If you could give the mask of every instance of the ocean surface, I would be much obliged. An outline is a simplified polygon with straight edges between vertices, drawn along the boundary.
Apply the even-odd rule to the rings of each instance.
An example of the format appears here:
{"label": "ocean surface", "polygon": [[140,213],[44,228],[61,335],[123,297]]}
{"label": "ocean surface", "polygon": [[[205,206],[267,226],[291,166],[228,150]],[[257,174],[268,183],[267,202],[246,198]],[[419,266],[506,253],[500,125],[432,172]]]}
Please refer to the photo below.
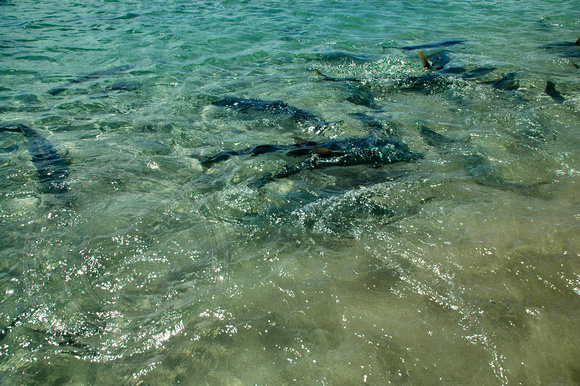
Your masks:
{"label": "ocean surface", "polygon": [[[580,8],[577,0],[401,1],[105,1],[63,1],[0,0],[0,384],[376,384],[580,384],[580,68]],[[223,151],[260,152],[261,145],[297,147],[356,138],[387,138],[419,155],[396,163],[372,161],[316,169],[319,164],[345,155],[311,145],[305,155],[285,151],[241,154],[210,164],[204,162]],[[416,51],[420,51],[435,69],[424,68]],[[280,175],[289,165],[300,166],[291,176]],[[65,184],[61,191],[50,190],[51,181]],[[36,151],[54,152],[44,162]],[[50,174],[57,163],[64,175]]]}

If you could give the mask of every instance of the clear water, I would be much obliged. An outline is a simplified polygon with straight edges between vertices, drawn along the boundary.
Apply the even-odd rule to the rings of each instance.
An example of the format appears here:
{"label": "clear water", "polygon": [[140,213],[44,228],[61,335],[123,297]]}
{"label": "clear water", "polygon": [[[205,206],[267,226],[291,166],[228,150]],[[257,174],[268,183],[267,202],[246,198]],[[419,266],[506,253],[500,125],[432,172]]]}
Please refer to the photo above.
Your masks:
{"label": "clear water", "polygon": [[[43,193],[23,135],[0,132],[0,244],[0,321],[7,332],[0,342],[0,381],[4,384],[179,384],[386,384],[574,384],[580,382],[580,262],[578,185],[580,92],[578,60],[538,46],[578,39],[578,1],[225,1],[30,1],[0,0],[0,123],[21,122],[45,136],[68,162],[72,198],[67,202]],[[296,136],[311,140],[370,135],[371,130],[351,114],[367,114],[425,158],[376,168],[368,165],[307,171],[257,188],[251,182],[289,162],[273,154],[232,158],[205,170],[193,156],[269,143],[291,144]],[[465,43],[445,48],[453,66],[497,68],[481,79],[466,81],[454,76],[432,89],[412,91],[398,83],[407,77],[427,74],[414,52],[395,48],[461,38]],[[329,122],[323,131],[282,116],[225,110],[210,103],[226,96],[283,101]],[[123,65],[135,67],[72,84],[55,96],[48,92],[77,78]],[[521,87],[515,91],[496,90],[489,83],[515,71]],[[419,133],[424,125],[450,139],[445,146],[431,146]],[[367,85],[320,81],[314,69],[333,77],[358,77]],[[548,79],[566,99],[559,105],[543,92]],[[375,103],[370,107],[353,103],[353,96]],[[473,154],[481,163],[465,166]],[[423,49],[427,56],[444,49]]]}

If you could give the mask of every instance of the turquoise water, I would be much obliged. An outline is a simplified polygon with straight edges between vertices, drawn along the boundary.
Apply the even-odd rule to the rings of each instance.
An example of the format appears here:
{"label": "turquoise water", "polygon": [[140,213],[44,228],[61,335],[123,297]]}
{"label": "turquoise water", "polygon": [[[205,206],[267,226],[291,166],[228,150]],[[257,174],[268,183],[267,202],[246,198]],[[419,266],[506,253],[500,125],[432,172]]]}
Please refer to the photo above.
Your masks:
{"label": "turquoise water", "polygon": [[[45,2],[0,0],[0,123],[17,122],[32,128],[48,140],[69,164],[67,197],[44,193],[24,135],[0,131],[0,254],[0,324],[5,332],[0,343],[0,381],[4,384],[290,384],[536,384],[575,384],[580,382],[580,318],[579,167],[580,57],[565,57],[576,48],[540,49],[545,44],[576,41],[579,36],[578,1],[293,1],[241,1]],[[205,169],[196,157],[263,144],[293,144],[296,137],[314,141],[371,135],[389,136],[403,142],[424,158],[377,167],[373,164],[309,170],[259,186],[255,182],[296,159],[275,153],[234,157]],[[447,68],[495,67],[495,71],[475,79],[448,75],[416,88],[408,77],[427,75],[415,51],[397,47],[464,39],[454,46],[420,49],[430,58],[451,58]],[[279,100],[318,117],[324,125],[296,121],[286,114],[228,109],[211,104],[227,96],[272,101]],[[518,90],[495,89],[491,84],[515,71]],[[565,99],[559,104],[544,92],[548,79]],[[323,81],[314,70],[334,78],[356,78],[362,82]],[[423,126],[446,137],[428,140]],[[99,71],[99,75],[68,83]]]}

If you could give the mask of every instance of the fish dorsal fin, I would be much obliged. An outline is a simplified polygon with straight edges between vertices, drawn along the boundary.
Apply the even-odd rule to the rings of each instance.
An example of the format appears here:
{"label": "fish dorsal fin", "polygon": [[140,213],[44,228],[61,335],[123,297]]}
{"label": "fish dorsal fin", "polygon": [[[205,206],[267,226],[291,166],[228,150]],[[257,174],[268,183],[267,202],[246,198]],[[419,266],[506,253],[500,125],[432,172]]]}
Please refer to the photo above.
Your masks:
{"label": "fish dorsal fin", "polygon": [[316,146],[312,146],[312,149],[315,154],[320,156],[321,157],[329,157],[334,156],[340,154],[330,149],[325,148]]}
{"label": "fish dorsal fin", "polygon": [[575,43],[575,45],[580,45],[580,39],[579,37]]}
{"label": "fish dorsal fin", "polygon": [[424,67],[428,69],[432,69],[432,65],[430,64],[428,60],[425,56],[424,54],[423,54],[419,51],[417,51],[417,53],[422,63],[423,67]]}
{"label": "fish dorsal fin", "polygon": [[315,69],[315,73],[324,80],[329,81],[334,81],[338,79],[332,78],[322,73],[317,69]]}
{"label": "fish dorsal fin", "polygon": [[433,62],[432,66],[433,66],[439,62],[439,58],[438,54],[435,54],[435,60]]}

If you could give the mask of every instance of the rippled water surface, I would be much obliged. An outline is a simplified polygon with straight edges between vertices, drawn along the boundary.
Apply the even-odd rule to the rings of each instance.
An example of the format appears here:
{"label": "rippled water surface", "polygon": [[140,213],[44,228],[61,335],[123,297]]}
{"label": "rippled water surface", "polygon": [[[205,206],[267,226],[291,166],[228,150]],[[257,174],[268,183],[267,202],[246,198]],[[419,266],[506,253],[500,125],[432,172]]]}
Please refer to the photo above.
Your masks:
{"label": "rippled water surface", "polygon": [[[72,1],[48,2],[0,0],[0,328],[0,381],[4,384],[290,384],[537,384],[577,384],[580,380],[580,239],[579,166],[580,56],[577,1],[258,1]],[[284,166],[318,158],[310,165],[344,156],[318,148],[299,156],[279,152],[236,156],[211,164],[202,162],[222,151],[237,151],[263,144],[287,145],[351,138],[381,137],[406,144],[417,157],[388,165],[372,160],[348,166],[308,168],[283,178]],[[66,165],[65,192],[52,192],[39,172],[32,140],[12,124],[23,124],[48,141]],[[252,109],[219,106],[224,97],[283,102],[290,106],[253,101]],[[436,67],[449,61],[440,72],[424,68],[415,51],[420,50]],[[457,40],[456,44],[407,49],[402,47]],[[469,71],[483,68],[488,71],[470,78]],[[545,93],[548,80],[557,91]]]}

